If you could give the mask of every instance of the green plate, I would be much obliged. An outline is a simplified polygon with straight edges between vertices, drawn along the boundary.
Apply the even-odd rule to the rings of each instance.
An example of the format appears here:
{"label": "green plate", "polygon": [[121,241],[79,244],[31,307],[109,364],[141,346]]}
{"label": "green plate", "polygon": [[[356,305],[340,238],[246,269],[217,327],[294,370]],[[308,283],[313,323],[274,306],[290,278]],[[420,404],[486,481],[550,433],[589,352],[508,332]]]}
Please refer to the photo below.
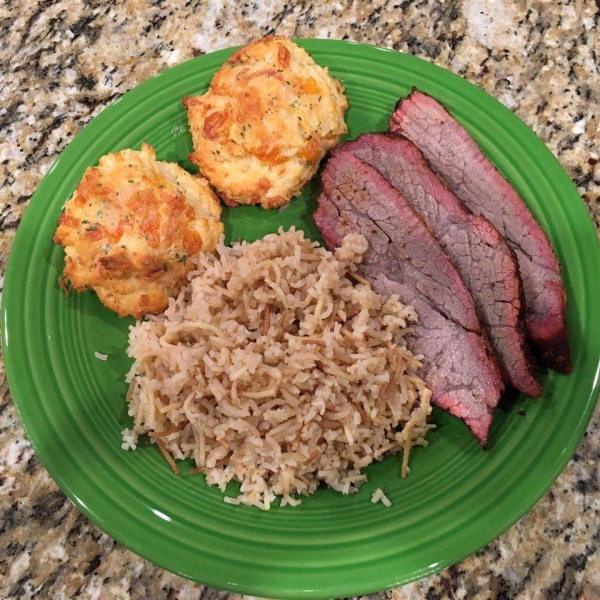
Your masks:
{"label": "green plate", "polygon": [[[149,142],[160,158],[192,168],[185,158],[192,148],[181,97],[205,92],[213,74],[233,50],[223,50],[174,67],[129,92],[91,122],[65,150],[40,185],[18,231],[8,265],[2,311],[2,335],[10,390],[27,434],[48,471],[77,507],[109,535],[149,560],[173,572],[219,588],[268,597],[318,598],[356,595],[406,583],[450,566],[494,539],[529,510],[555,480],[575,450],[591,417],[598,391],[600,322],[598,314],[600,252],[593,227],[572,183],[544,144],[512,113],[482,91],[458,77],[431,64],[403,54],[340,41],[304,40],[299,43],[347,87],[349,135],[384,129],[396,101],[415,86],[444,102],[480,143],[486,153],[516,187],[551,238],[562,264],[569,297],[568,323],[575,370],[568,378],[551,372],[543,376],[544,394],[536,400],[520,397],[497,410],[487,452],[482,451],[461,422],[438,411],[434,415],[439,427],[429,436],[430,445],[411,454],[412,473],[406,481],[399,477],[399,460],[393,457],[368,469],[369,480],[357,494],[348,497],[323,488],[297,508],[285,507],[263,512],[251,507],[226,505],[217,489],[207,487],[202,476],[174,476],[155,446],[145,446],[132,453],[120,450],[120,431],[132,424],[126,413],[124,376],[129,364],[124,352],[130,320],[122,320],[101,305],[92,292],[66,298],[56,284],[63,265],[63,251],[51,242],[58,216],[86,168],[107,153]],[[247,207],[223,211],[228,238],[256,239],[283,226],[297,225],[318,238],[312,218],[318,184],[315,180],[283,213]],[[371,493],[379,486],[393,502],[392,509],[370,503]],[[94,358],[95,350],[110,355],[107,363]]]}

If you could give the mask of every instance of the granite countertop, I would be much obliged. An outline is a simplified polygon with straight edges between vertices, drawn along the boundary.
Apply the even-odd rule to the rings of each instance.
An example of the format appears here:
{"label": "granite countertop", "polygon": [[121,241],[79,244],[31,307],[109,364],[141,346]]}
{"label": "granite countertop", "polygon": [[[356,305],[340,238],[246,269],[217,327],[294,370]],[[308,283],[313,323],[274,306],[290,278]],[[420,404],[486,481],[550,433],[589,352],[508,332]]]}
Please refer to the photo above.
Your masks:
{"label": "granite countertop", "polygon": [[[410,53],[456,72],[498,98],[536,131],[558,158],[575,183],[597,227],[600,223],[600,161],[596,144],[600,128],[600,41],[598,37],[600,6],[592,1],[526,2],[519,0],[408,0],[393,2],[336,2],[332,6],[304,0],[259,2],[209,1],[142,0],[91,2],[5,0],[0,6],[1,47],[0,170],[0,276],[4,268],[17,227],[34,190],[59,153],[90,119],[128,90],[166,68],[200,54],[272,33],[303,37],[327,37],[365,42]],[[0,598],[115,598],[144,599],[237,597],[195,584],[161,570],[117,544],[79,513],[51,480],[32,449],[17,418],[0,363]],[[600,599],[600,413],[598,409],[578,450],[553,487],[529,514],[488,547],[444,572],[396,590],[370,596],[374,599],[569,599]]]}

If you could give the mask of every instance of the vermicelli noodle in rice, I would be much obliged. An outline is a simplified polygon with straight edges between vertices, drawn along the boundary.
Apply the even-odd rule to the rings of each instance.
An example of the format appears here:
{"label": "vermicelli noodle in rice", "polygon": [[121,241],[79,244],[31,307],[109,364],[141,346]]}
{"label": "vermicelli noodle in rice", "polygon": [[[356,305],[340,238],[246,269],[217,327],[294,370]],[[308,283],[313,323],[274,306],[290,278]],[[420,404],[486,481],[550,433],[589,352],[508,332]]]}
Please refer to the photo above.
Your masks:
{"label": "vermicelli noodle in rice", "polygon": [[134,419],[133,433],[128,431],[127,448],[132,448],[131,435],[147,433],[171,462],[191,458],[208,483],[223,489],[232,480],[242,483],[239,498],[225,497],[228,503],[244,502],[267,510],[278,495],[283,505],[300,503],[296,496],[312,494],[321,482],[343,493],[353,493],[366,479],[363,468],[387,455],[403,451],[403,476],[408,472],[408,455],[413,444],[425,444],[430,393],[418,375],[420,360],[407,349],[404,339],[417,317],[413,309],[392,298],[379,297],[355,272],[368,245],[362,236],[350,234],[333,254],[292,229],[252,243],[219,244],[215,254],[199,254],[187,285],[162,315],[152,316],[130,329],[128,353],[135,361],[130,372],[129,413]]}

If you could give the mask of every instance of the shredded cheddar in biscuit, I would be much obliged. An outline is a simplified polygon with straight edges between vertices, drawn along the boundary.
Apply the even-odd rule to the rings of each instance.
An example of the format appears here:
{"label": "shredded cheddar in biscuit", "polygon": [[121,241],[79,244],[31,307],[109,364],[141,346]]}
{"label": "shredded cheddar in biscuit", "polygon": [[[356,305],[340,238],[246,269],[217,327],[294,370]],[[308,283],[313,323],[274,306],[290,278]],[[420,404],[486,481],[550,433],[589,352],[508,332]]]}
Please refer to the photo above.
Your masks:
{"label": "shredded cheddar in biscuit", "polygon": [[315,173],[322,158],[348,130],[344,120],[347,103],[341,84],[330,76],[326,69],[316,64],[307,52],[283,36],[272,36],[255,41],[237,50],[215,75],[208,91],[200,96],[187,96],[182,101],[186,108],[195,150],[190,156],[227,205],[260,204],[265,208],[274,208],[287,203],[296,196]]}
{"label": "shredded cheddar in biscuit", "polygon": [[224,229],[220,219],[221,210],[218,199],[204,178],[192,176],[175,164],[157,161],[152,146],[143,143],[141,151],[127,150],[103,156],[96,167],[88,168],[60,217],[54,240],[65,247],[66,262],[63,276],[74,290],[94,289],[103,304],[121,316],[131,315],[137,318],[149,313],[160,313],[166,309],[169,298],[178,292],[192,266],[187,257],[202,251],[213,251]]}

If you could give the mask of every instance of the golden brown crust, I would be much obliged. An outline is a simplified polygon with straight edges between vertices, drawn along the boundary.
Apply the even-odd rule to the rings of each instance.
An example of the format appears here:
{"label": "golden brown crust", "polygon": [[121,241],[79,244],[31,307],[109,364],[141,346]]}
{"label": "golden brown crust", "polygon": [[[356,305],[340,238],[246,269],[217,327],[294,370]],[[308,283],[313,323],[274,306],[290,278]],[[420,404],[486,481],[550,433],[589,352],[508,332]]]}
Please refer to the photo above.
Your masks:
{"label": "golden brown crust", "polygon": [[221,209],[217,198],[203,177],[194,177],[175,164],[157,161],[152,146],[143,143],[141,151],[126,150],[101,157],[98,167],[88,168],[73,196],[66,204],[53,240],[65,246],[66,260],[64,275],[76,290],[94,289],[103,303],[121,316],[131,315],[140,319],[144,314],[161,312],[166,309],[169,297],[177,293],[192,267],[186,258],[201,251],[212,251],[223,231],[220,215]]}
{"label": "golden brown crust", "polygon": [[327,70],[317,65],[305,51],[283,36],[273,36],[254,41],[236,51],[214,76],[208,92],[200,96],[185,96],[183,103],[187,110],[194,146],[190,159],[197,164],[228,206],[260,203],[264,208],[273,208],[289,202],[315,173],[322,158],[348,130],[344,121],[347,104],[341,84],[327,74]]}

